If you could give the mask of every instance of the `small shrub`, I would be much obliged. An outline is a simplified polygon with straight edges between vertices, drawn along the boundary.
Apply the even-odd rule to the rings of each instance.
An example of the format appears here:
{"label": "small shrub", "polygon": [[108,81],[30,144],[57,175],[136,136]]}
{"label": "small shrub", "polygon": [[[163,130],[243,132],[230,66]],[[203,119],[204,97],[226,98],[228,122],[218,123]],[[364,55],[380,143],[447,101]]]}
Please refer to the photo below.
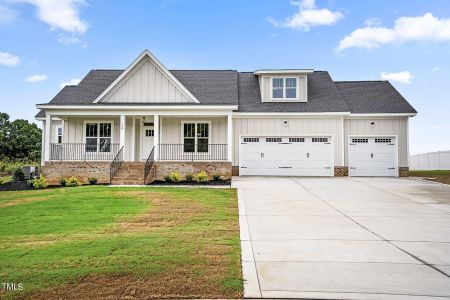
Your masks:
{"label": "small shrub", "polygon": [[188,182],[192,182],[194,178],[195,177],[191,174],[186,174],[185,176],[185,180]]}
{"label": "small shrub", "polygon": [[21,167],[18,167],[14,169],[12,173],[13,180],[18,181],[22,181],[26,178],[25,177],[24,173]]}
{"label": "small shrub", "polygon": [[212,178],[214,182],[215,181],[220,181],[221,177],[221,175],[219,174],[213,174]]}
{"label": "small shrub", "polygon": [[44,176],[42,176],[38,179],[35,179],[33,183],[33,187],[36,189],[44,189],[48,187],[48,182]]}
{"label": "small shrub", "polygon": [[180,182],[181,180],[181,174],[180,176],[179,172],[175,171],[174,172],[170,172],[169,175],[168,175],[171,182]]}
{"label": "small shrub", "polygon": [[27,180],[27,185],[31,187],[35,186],[34,185],[34,183],[36,179],[31,179]]}
{"label": "small shrub", "polygon": [[194,180],[198,182],[204,182],[208,181],[208,176],[206,172],[205,171],[201,171],[194,176]]}
{"label": "small shrub", "polygon": [[59,181],[60,185],[63,187],[65,187],[67,184],[67,179],[65,178],[61,178]]}
{"label": "small shrub", "polygon": [[3,179],[0,179],[0,186],[3,185],[4,181]]}
{"label": "small shrub", "polygon": [[80,180],[75,176],[70,177],[67,181],[66,186],[71,187],[79,186],[80,184]]}
{"label": "small shrub", "polygon": [[89,184],[94,185],[98,184],[97,183],[97,178],[93,177],[92,177],[88,178],[88,180]]}
{"label": "small shrub", "polygon": [[164,181],[169,182],[171,181],[171,179],[169,175],[165,175],[164,177]]}

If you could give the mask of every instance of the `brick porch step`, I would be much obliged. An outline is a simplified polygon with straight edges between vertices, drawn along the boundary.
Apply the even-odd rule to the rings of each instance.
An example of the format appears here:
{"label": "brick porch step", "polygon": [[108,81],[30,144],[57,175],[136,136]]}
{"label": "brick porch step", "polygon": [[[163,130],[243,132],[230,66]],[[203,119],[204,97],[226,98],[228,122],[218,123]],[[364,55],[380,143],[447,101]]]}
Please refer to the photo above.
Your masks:
{"label": "brick porch step", "polygon": [[114,176],[111,181],[111,185],[143,185],[144,181],[144,175],[145,163],[137,162],[124,162]]}

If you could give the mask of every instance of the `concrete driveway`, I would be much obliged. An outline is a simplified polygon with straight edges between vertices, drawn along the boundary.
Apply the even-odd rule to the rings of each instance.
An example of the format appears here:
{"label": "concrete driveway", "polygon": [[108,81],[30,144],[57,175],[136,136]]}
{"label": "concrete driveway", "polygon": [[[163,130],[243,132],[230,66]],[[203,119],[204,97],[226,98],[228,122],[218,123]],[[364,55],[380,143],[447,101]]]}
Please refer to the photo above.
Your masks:
{"label": "concrete driveway", "polygon": [[232,185],[238,189],[243,268],[245,283],[244,297],[285,298],[356,299],[442,299],[450,296],[450,186],[410,179],[388,178],[290,178],[268,177],[235,177]]}

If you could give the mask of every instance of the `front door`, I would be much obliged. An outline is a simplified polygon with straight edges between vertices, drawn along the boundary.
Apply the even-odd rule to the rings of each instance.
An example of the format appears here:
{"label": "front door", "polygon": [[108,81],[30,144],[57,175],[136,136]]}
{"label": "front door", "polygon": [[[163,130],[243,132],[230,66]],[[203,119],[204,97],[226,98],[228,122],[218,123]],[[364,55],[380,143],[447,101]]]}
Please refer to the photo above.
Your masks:
{"label": "front door", "polygon": [[154,145],[154,125],[153,123],[149,123],[145,122],[147,123],[143,123],[142,138],[142,152],[141,150],[142,155],[142,159],[146,160],[148,157]]}

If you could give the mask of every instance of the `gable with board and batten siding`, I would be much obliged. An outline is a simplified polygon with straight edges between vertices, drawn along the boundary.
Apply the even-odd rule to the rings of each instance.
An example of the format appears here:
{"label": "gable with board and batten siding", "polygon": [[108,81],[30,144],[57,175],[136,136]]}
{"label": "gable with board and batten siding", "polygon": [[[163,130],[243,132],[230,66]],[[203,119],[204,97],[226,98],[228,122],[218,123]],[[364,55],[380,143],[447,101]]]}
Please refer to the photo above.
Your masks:
{"label": "gable with board and batten siding", "polygon": [[112,83],[110,87],[103,92],[94,102],[113,103],[200,103],[147,49]]}

